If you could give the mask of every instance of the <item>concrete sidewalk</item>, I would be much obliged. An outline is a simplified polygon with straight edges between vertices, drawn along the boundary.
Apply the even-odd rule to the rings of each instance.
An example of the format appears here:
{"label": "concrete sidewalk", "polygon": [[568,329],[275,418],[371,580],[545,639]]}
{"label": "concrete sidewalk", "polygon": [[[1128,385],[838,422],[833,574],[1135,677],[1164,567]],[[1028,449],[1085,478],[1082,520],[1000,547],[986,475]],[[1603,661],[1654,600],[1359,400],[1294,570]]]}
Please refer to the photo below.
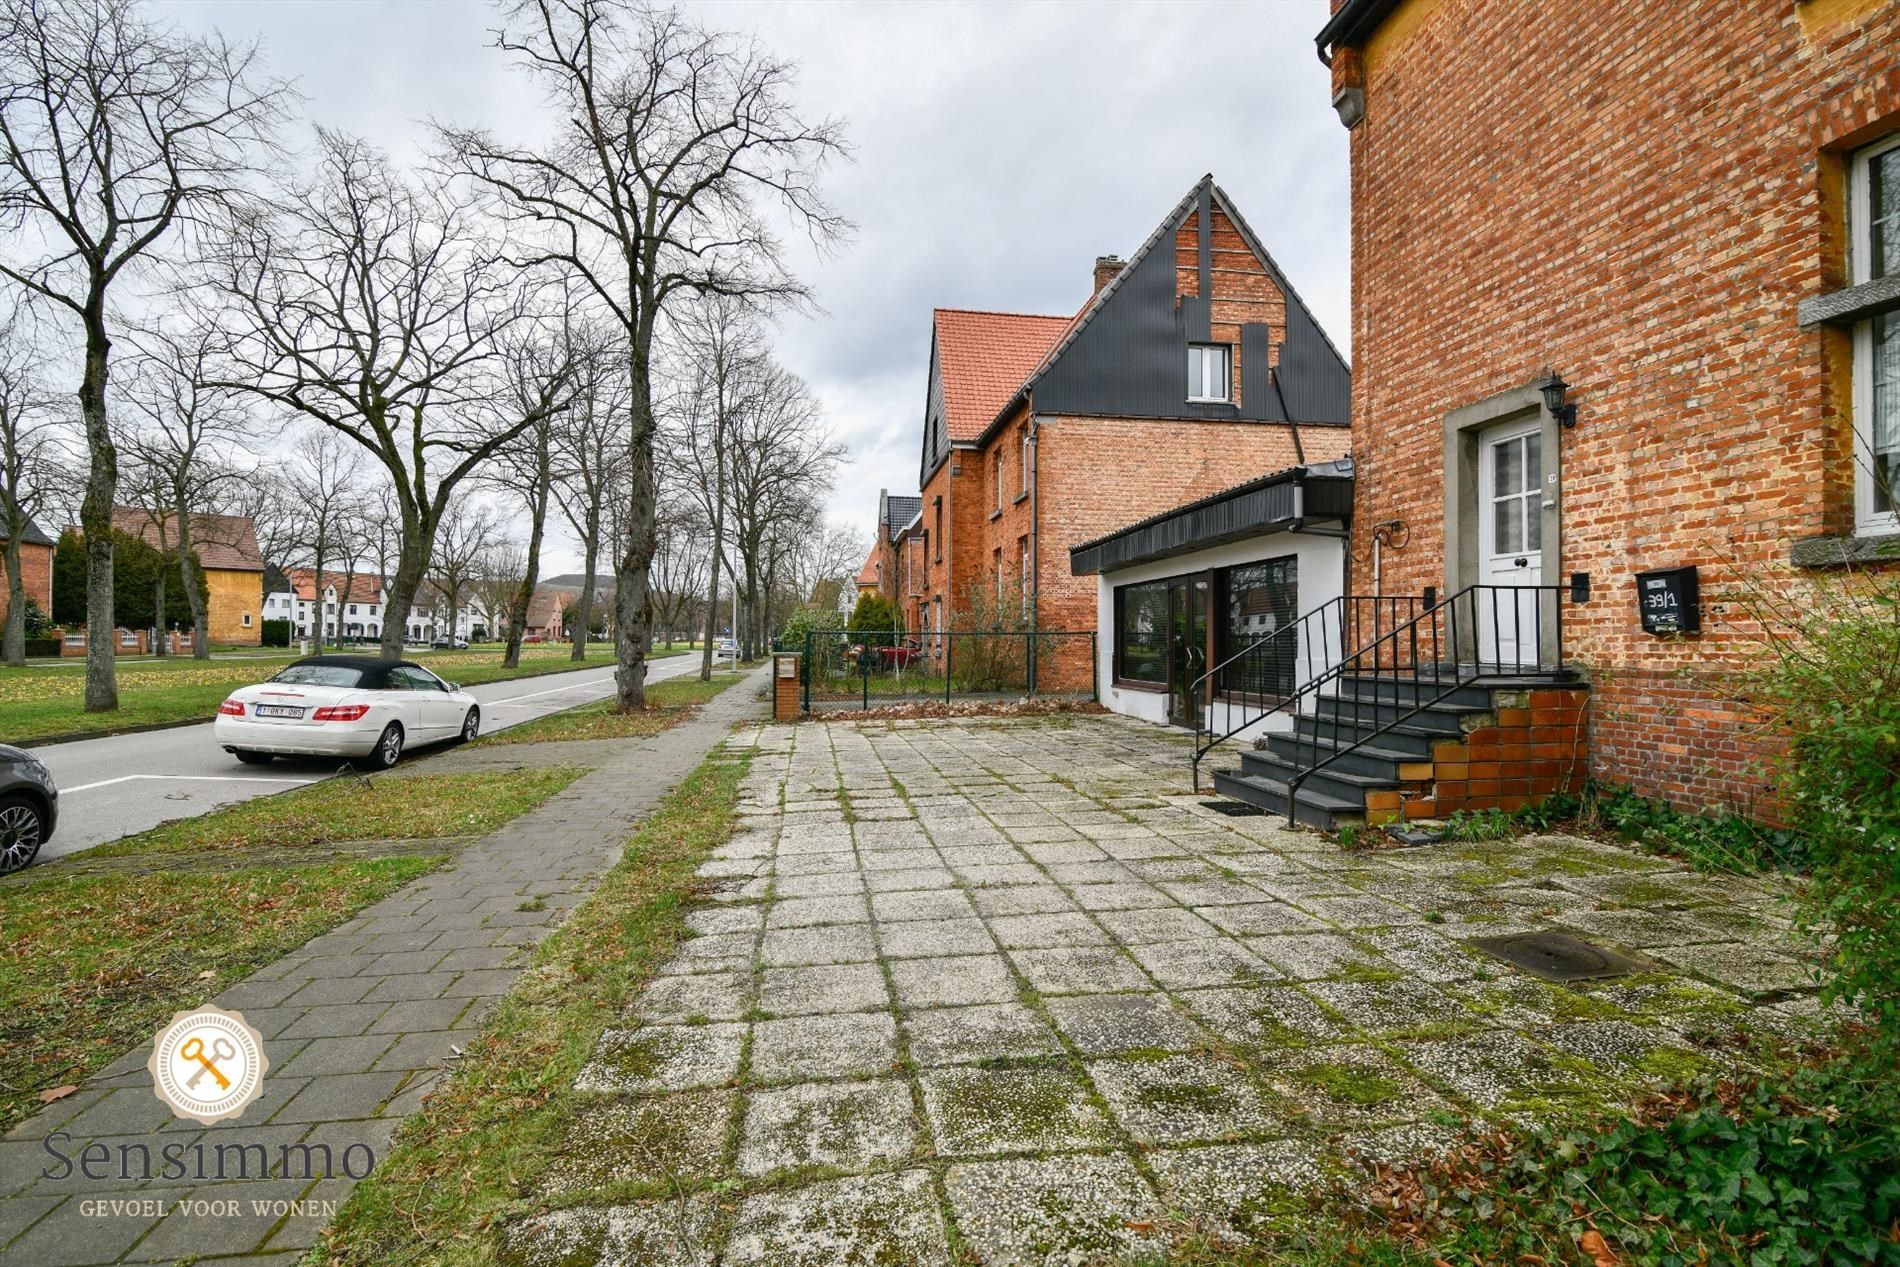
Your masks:
{"label": "concrete sidewalk", "polygon": [[[381,1157],[401,1120],[419,1106],[498,996],[509,988],[532,946],[557,927],[619,857],[636,826],[739,723],[764,718],[764,670],[754,672],[706,705],[696,719],[648,739],[614,745],[596,768],[539,807],[465,849],[451,862],[222,993],[214,1002],[242,1014],[263,1034],[270,1067],[263,1094],[243,1115],[205,1128],[175,1117],[153,1094],[144,1043],[0,1141],[0,1267],[162,1262],[285,1264],[295,1262],[353,1186],[340,1167],[346,1148],[363,1143]],[[233,1180],[241,1159],[232,1146],[262,1145],[273,1162],[283,1144],[327,1145],[338,1167],[332,1179]],[[162,1147],[178,1143],[192,1182],[121,1181],[120,1145],[143,1145],[159,1170]],[[107,1147],[109,1179],[47,1178],[47,1139],[58,1131],[71,1136],[57,1145],[76,1161],[89,1143]],[[200,1213],[198,1203],[233,1202],[231,1215]],[[194,1212],[175,1213],[180,1199]]]}

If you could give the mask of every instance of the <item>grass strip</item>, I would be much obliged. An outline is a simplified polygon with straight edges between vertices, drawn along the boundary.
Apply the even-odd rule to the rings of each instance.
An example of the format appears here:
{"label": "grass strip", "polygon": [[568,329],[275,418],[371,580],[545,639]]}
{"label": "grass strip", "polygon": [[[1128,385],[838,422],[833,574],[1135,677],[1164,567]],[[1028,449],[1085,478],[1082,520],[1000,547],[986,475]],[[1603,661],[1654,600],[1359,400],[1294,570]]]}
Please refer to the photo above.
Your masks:
{"label": "grass strip", "polygon": [[571,1087],[602,1030],[619,1020],[628,1002],[685,935],[684,915],[698,864],[732,833],[737,792],[752,758],[716,751],[647,819],[593,895],[536,952],[530,967],[498,1005],[450,1079],[400,1131],[390,1157],[356,1189],[313,1254],[313,1261],[332,1264],[485,1264],[497,1260],[497,1224],[522,1208],[522,1195],[558,1155],[578,1098]]}
{"label": "grass strip", "polygon": [[164,853],[243,850],[256,847],[315,848],[336,842],[483,835],[537,806],[586,772],[576,766],[462,774],[343,776],[284,793],[257,798],[194,818],[183,818],[87,851],[88,858],[119,857]]}
{"label": "grass strip", "polygon": [[[6,716],[6,742],[25,747],[71,735],[158,724],[212,719],[218,706],[233,690],[263,681],[299,657],[288,655],[200,661],[188,657],[131,661],[117,669],[121,707],[105,714],[84,712],[84,671],[81,661],[35,663],[23,668],[0,667],[0,712]],[[590,647],[585,662],[572,662],[567,645],[524,647],[520,665],[512,670],[499,664],[499,647],[419,653],[413,659],[443,677],[466,686],[614,665],[611,644]],[[649,660],[684,654],[686,649],[654,649]]]}
{"label": "grass strip", "polygon": [[57,865],[37,868],[0,889],[0,1133],[40,1108],[39,1092],[80,1081],[137,1044],[149,1043],[156,1029],[178,1010],[193,1007],[443,862],[442,857],[423,857],[216,872],[173,872],[148,875],[62,875]]}
{"label": "grass strip", "polygon": [[478,739],[477,747],[537,742],[593,740],[650,737],[686,720],[698,706],[712,699],[743,676],[737,673],[719,673],[706,683],[695,677],[674,678],[648,685],[646,709],[626,714],[614,711],[614,700],[605,700],[533,720]]}

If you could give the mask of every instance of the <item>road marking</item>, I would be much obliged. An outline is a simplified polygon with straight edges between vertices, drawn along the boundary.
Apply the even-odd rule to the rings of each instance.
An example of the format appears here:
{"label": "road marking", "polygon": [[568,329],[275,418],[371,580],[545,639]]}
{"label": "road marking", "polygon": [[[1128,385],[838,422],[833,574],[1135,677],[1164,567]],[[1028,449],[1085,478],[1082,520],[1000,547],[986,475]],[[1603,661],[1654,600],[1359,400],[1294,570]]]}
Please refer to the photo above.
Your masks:
{"label": "road marking", "polygon": [[277,783],[306,784],[322,780],[318,778],[298,778],[267,776],[175,776],[151,774],[133,774],[67,788],[60,789],[62,796],[135,780],[182,781],[226,781],[246,783],[272,782]]}
{"label": "road marking", "polygon": [[587,687],[598,686],[607,684],[604,679],[580,683],[572,683],[548,690],[482,702],[491,705],[497,705],[538,698],[544,696]]}

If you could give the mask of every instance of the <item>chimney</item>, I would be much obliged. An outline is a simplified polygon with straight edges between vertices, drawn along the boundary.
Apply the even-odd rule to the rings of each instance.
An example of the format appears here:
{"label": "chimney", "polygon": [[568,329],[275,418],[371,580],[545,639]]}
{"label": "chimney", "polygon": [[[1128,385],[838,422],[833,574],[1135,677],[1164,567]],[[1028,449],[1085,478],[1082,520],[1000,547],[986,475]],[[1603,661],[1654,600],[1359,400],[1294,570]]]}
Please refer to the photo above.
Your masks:
{"label": "chimney", "polygon": [[1093,293],[1097,294],[1120,274],[1125,266],[1124,262],[1116,255],[1097,256],[1093,270]]}

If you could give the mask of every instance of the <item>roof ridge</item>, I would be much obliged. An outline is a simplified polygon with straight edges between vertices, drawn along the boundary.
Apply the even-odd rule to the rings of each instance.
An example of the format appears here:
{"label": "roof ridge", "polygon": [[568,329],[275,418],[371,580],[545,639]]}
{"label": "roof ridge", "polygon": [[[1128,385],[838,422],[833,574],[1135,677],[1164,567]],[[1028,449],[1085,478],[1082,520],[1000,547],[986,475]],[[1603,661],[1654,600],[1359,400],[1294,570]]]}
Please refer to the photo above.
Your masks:
{"label": "roof ridge", "polygon": [[1037,320],[1070,321],[1074,317],[1054,314],[1023,312],[1019,311],[973,308],[935,307],[932,314],[955,313],[983,316],[1017,317]]}

